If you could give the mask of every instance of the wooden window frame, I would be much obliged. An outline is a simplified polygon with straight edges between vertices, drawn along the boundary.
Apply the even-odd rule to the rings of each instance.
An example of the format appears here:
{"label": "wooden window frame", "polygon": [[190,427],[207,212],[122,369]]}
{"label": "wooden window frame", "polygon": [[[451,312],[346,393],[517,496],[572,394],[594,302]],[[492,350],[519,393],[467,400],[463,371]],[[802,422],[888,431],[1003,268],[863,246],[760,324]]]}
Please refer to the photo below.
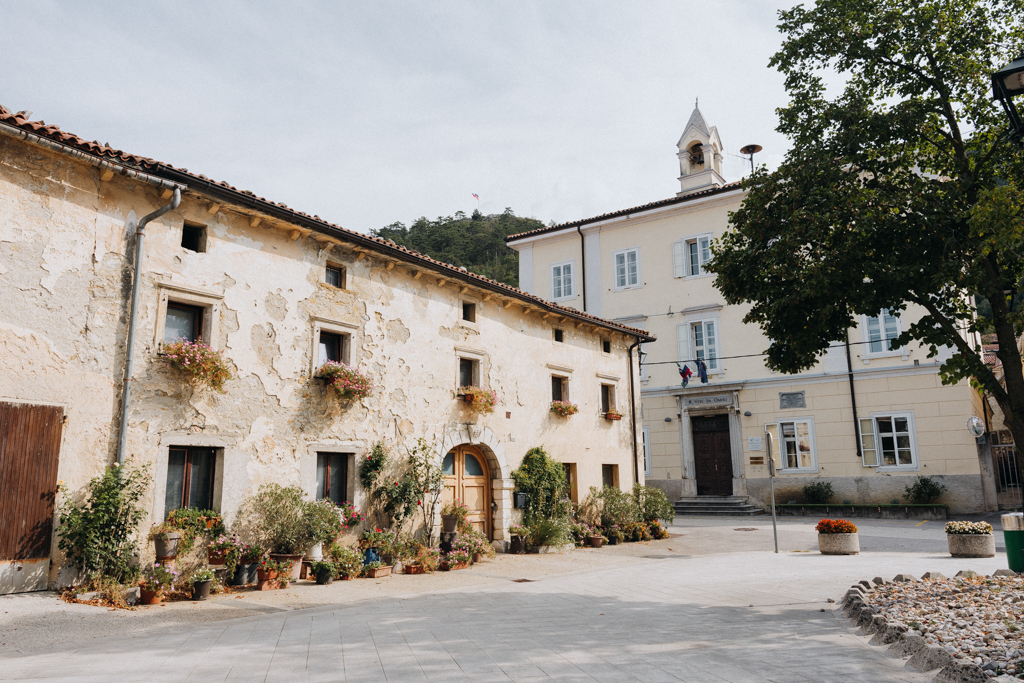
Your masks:
{"label": "wooden window frame", "polygon": [[168,305],[193,306],[204,309],[200,336],[206,344],[212,348],[217,349],[219,344],[219,312],[223,294],[208,292],[170,283],[160,283],[156,286],[158,291],[157,314],[154,327],[154,348],[157,354],[161,353],[164,343],[167,311]]}
{"label": "wooden window frame", "polygon": [[[317,460],[316,469],[318,475],[321,465],[321,458],[326,459],[324,485],[324,490],[317,490],[315,496],[316,500],[329,500],[336,505],[346,502],[351,502],[351,497],[349,491],[349,471],[352,458],[352,453],[331,451],[316,451]],[[342,478],[341,493],[342,500],[336,501],[329,497],[334,468],[329,465],[332,457],[340,457],[342,461],[339,474]]]}
{"label": "wooden window frame", "polygon": [[[324,267],[323,284],[336,289],[347,289],[347,270],[345,266],[331,262],[327,262]],[[331,271],[338,272],[338,285],[331,281]]]}
{"label": "wooden window frame", "polygon": [[312,323],[310,369],[310,376],[314,376],[323,364],[319,362],[320,355],[319,351],[320,335],[324,333],[342,336],[341,362],[353,366],[357,364],[359,359],[353,356],[358,351],[355,343],[355,335],[359,326],[355,324],[337,320],[332,320],[316,317],[312,317]]}
{"label": "wooden window frame", "polygon": [[[196,313],[195,338],[185,340],[194,343],[202,340],[206,344],[206,340],[203,334],[205,327],[206,307],[188,303],[184,303],[174,300],[169,300],[164,311],[164,331],[166,336],[166,324],[167,316],[170,310],[192,311]],[[180,340],[174,340],[168,341],[165,337],[162,342],[164,344],[173,343]]]}
{"label": "wooden window frame", "polygon": [[[211,473],[209,479],[209,490],[206,494],[213,508],[215,498],[218,452],[218,448],[202,446],[173,446],[168,447],[168,468],[170,460],[170,454],[174,451],[185,451],[185,461],[180,500],[177,509],[188,508],[188,502],[191,497],[191,488],[194,451],[209,451],[212,456],[210,460]],[[166,502],[168,480],[170,475],[169,469],[165,479],[165,500]],[[165,501],[165,517],[172,509],[166,509]]]}

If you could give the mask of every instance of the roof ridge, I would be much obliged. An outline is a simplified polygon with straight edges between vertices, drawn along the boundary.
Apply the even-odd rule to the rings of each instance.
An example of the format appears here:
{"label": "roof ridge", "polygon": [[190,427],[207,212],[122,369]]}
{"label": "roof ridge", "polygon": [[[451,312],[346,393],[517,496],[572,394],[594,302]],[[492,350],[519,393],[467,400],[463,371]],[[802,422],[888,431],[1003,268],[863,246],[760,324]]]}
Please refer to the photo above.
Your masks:
{"label": "roof ridge", "polygon": [[[79,136],[61,130],[58,126],[39,121],[29,121],[24,112],[13,113],[9,109],[0,104],[0,122],[85,152],[115,161],[123,165],[133,165],[148,173],[163,177],[170,175],[184,176],[184,182],[194,181],[211,186],[214,191],[239,195],[246,199],[238,204],[268,213],[255,205],[256,201],[289,214],[284,220],[310,223],[309,227],[325,233],[340,233],[354,241],[376,245],[387,251],[397,252],[459,277],[471,280],[568,316],[586,319],[601,325],[625,331],[631,335],[655,339],[651,333],[607,320],[579,310],[553,303],[507,284],[440,261],[386,239],[348,229],[321,218],[289,207],[284,204],[260,197],[251,191],[239,189],[223,181],[217,181],[150,158],[128,153],[94,141],[90,142]],[[189,189],[200,192],[193,184]]]}

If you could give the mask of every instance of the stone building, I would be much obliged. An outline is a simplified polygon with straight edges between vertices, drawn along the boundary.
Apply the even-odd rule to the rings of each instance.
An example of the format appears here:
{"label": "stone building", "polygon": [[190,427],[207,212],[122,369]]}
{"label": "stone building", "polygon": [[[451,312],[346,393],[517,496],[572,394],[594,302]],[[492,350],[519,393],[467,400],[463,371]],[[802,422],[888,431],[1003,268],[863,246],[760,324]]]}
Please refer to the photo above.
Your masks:
{"label": "stone building", "polygon": [[[765,433],[772,434],[777,446],[778,502],[803,501],[802,486],[814,482],[830,482],[836,494],[832,501],[874,504],[902,501],[905,486],[920,475],[933,477],[949,489],[941,499],[954,513],[996,509],[992,458],[966,429],[968,418],[984,415],[981,398],[966,381],[944,387],[938,367],[950,354],[946,348],[934,359],[918,344],[892,350],[889,342],[925,313],[919,306],[862,318],[849,331],[849,343],[836,342],[816,366],[795,376],[769,371],[762,354],[769,344],[758,327],[742,322],[749,307],[727,305],[703,264],[710,258],[709,244],[728,229],[729,213],[739,208],[745,195],[740,183],[726,183],[722,175],[723,147],[718,132],[695,107],[677,144],[680,191],[668,199],[508,237],[508,244],[520,253],[520,288],[551,301],[656,333],[660,341],[646,345],[641,377],[647,480],[679,501],[679,510],[716,506],[742,510],[746,499],[763,507],[768,501]],[[708,364],[708,383],[696,378],[696,358]],[[695,373],[687,387],[681,386],[678,362]]]}
{"label": "stone building", "polygon": [[[644,475],[639,464],[639,391],[634,348],[654,335],[546,300],[193,173],[92,142],[0,107],[0,530],[0,593],[39,588],[57,580],[52,495],[58,480],[75,493],[117,458],[135,253],[142,248],[131,392],[127,407],[126,460],[153,466],[154,488],[147,502],[153,520],[162,520],[169,507],[210,505],[231,518],[246,494],[268,481],[300,485],[312,496],[363,502],[355,464],[380,439],[400,452],[423,436],[440,457],[452,453],[452,481],[497,546],[504,542],[513,516],[510,475],[530,447],[542,446],[570,472],[575,494],[607,481],[628,488]],[[226,356],[235,372],[224,393],[194,389],[159,356],[165,342],[180,338],[205,340]],[[374,378],[372,396],[346,405],[315,376],[325,359],[346,361]],[[457,394],[468,383],[496,390],[500,402],[492,415],[474,415]],[[560,418],[549,411],[553,385],[581,409],[574,417]],[[135,236],[141,218],[162,207],[169,209],[145,225],[144,240]],[[613,407],[626,415],[620,422],[604,419]]]}

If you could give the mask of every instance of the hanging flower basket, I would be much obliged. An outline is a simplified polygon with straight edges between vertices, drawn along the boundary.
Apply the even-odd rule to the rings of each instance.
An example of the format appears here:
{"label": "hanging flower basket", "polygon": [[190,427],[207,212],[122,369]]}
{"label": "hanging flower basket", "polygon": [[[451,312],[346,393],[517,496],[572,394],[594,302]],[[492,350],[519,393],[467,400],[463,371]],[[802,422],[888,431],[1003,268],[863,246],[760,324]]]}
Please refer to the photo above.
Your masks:
{"label": "hanging flower basket", "polygon": [[198,386],[205,385],[221,393],[225,393],[224,386],[225,382],[233,378],[233,374],[226,360],[220,352],[211,348],[200,339],[195,342],[180,340],[164,346],[162,355],[168,366],[183,373],[191,383]]}
{"label": "hanging flower basket", "polygon": [[467,404],[468,407],[478,413],[489,414],[493,413],[498,402],[496,392],[476,386],[467,386],[459,388],[459,394]]}
{"label": "hanging flower basket", "polygon": [[317,371],[317,376],[325,380],[328,386],[335,391],[339,398],[347,400],[358,400],[369,396],[374,388],[372,379],[353,366],[338,362],[328,361]]}
{"label": "hanging flower basket", "polygon": [[579,410],[577,405],[566,401],[552,401],[550,408],[551,411],[562,417],[568,417],[577,414]]}
{"label": "hanging flower basket", "polygon": [[622,419],[623,415],[619,412],[615,410],[608,410],[604,415],[605,419],[611,421],[617,421]]}

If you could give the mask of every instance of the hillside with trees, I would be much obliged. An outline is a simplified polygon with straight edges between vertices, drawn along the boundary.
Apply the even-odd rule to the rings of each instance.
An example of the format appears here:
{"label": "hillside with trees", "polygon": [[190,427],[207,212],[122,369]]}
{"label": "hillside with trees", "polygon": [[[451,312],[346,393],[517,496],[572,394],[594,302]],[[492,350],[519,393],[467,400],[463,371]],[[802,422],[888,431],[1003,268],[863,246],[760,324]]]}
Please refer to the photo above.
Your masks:
{"label": "hillside with trees", "polygon": [[509,207],[501,214],[482,215],[477,209],[469,217],[463,212],[433,220],[421,217],[408,227],[399,221],[370,233],[374,236],[389,240],[443,262],[463,267],[472,272],[518,288],[518,264],[517,253],[506,245],[505,236],[545,227],[538,219],[517,217]]}

